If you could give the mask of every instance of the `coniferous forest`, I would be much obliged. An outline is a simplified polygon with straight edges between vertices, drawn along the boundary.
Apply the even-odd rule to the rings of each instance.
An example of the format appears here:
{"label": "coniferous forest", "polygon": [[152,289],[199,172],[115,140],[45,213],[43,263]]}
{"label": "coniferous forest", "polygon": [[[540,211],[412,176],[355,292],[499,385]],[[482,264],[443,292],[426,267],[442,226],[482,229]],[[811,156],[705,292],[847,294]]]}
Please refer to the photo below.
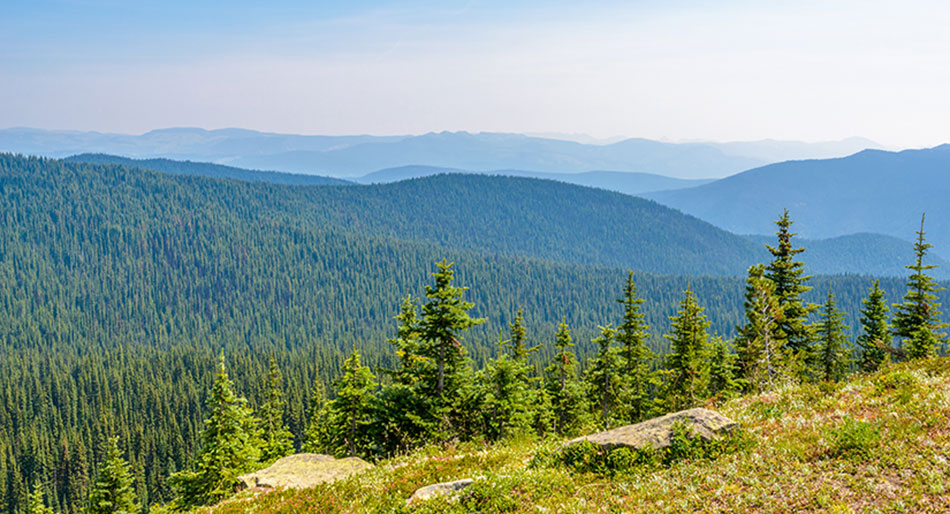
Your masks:
{"label": "coniferous forest", "polygon": [[[857,371],[873,371],[886,362],[923,358],[947,351],[942,305],[949,294],[933,278],[924,217],[915,228],[915,256],[905,278],[807,275],[808,251],[794,237],[794,212],[775,212],[775,236],[764,251],[702,222],[644,200],[545,181],[496,177],[443,176],[386,186],[299,186],[166,174],[117,165],[100,165],[0,154],[0,512],[33,512],[143,512],[155,504],[183,508],[216,502],[230,495],[235,476],[297,450],[378,460],[436,442],[571,435],[616,426],[747,392],[770,391],[789,383],[836,382]],[[556,203],[562,219],[537,219],[545,203]]]}

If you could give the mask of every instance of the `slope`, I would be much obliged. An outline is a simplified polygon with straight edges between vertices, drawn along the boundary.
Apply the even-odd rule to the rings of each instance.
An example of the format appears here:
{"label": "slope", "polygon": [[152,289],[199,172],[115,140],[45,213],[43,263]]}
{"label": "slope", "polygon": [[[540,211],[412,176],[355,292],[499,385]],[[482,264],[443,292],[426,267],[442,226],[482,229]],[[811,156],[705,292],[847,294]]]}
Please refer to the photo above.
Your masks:
{"label": "slope", "polygon": [[732,232],[748,234],[767,234],[772,232],[771,221],[787,207],[795,221],[794,229],[806,238],[825,238],[864,232],[881,233],[907,240],[913,239],[920,222],[920,214],[926,211],[929,222],[925,227],[937,253],[945,255],[950,252],[950,205],[946,201],[950,188],[950,144],[929,149],[892,152],[868,150],[844,158],[824,160],[794,161],[775,164],[751,170],[695,188],[646,194],[649,198],[696,216]]}
{"label": "slope", "polygon": [[114,164],[153,170],[171,174],[203,176],[215,178],[228,178],[247,181],[259,181],[277,184],[296,185],[344,185],[352,183],[341,179],[311,175],[292,174],[269,171],[250,170],[217,164],[203,162],[181,161],[161,158],[147,159],[133,159],[119,156],[104,154],[79,154],[64,158],[64,161],[94,164]]}
{"label": "slope", "polygon": [[[549,452],[561,442],[554,439],[538,443],[506,441],[495,445],[471,444],[438,449],[430,448],[399,458],[378,463],[377,467],[348,480],[304,490],[250,491],[218,506],[197,511],[210,514],[321,512],[411,512],[420,513],[507,512],[623,512],[648,513],[715,512],[771,513],[778,512],[946,512],[950,507],[950,460],[945,456],[950,440],[950,364],[946,357],[890,366],[872,375],[856,375],[847,383],[787,387],[776,392],[739,398],[718,407],[722,413],[740,423],[742,434],[734,451],[714,458],[690,455],[667,466],[647,463],[618,467],[613,475],[575,471],[533,458]],[[406,501],[419,486],[473,477],[474,481],[455,501],[444,496],[407,506]]]}

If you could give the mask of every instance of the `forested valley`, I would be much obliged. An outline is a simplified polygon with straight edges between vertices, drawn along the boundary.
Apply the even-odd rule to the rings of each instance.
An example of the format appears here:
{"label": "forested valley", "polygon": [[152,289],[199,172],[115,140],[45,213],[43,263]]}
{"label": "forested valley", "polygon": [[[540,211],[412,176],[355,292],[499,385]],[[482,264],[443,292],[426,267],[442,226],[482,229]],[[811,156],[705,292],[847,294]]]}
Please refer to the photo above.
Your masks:
{"label": "forested valley", "polygon": [[[221,499],[220,484],[249,466],[301,448],[378,459],[431,441],[572,432],[582,427],[616,425],[717,397],[770,387],[773,381],[834,381],[855,370],[874,368],[881,362],[947,352],[936,308],[948,295],[929,279],[923,225],[910,280],[852,275],[805,277],[790,220],[782,216],[771,253],[754,249],[752,243],[647,201],[549,182],[496,177],[442,176],[372,189],[359,186],[288,186],[156,173],[123,166],[85,164],[1,154],[0,169],[0,511],[19,514],[38,501],[57,512],[79,512],[87,503],[101,465],[126,458],[132,489],[142,507],[174,501],[183,507]],[[214,401],[238,407],[242,395],[264,424],[238,408],[254,427],[241,464],[212,473],[200,461],[214,441],[202,435]],[[531,221],[542,202],[576,214],[545,223]],[[762,370],[757,355],[774,351],[779,365]],[[469,220],[479,217],[496,231],[474,231]],[[762,346],[762,333],[778,334],[779,347]],[[454,325],[436,323],[439,313],[451,312]]]}

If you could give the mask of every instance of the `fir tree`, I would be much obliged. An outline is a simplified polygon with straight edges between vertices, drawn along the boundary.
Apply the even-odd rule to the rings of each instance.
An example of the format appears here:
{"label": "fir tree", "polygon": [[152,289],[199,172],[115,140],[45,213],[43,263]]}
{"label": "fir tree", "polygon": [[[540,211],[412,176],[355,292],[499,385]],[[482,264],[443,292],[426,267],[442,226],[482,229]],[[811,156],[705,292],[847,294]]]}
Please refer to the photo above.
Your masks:
{"label": "fir tree", "polygon": [[617,420],[617,410],[619,398],[618,370],[616,349],[612,346],[617,330],[609,326],[600,327],[601,335],[592,341],[598,348],[598,352],[595,358],[591,361],[585,377],[588,389],[588,396],[591,408],[596,409],[600,424],[607,428]]}
{"label": "fir tree", "polygon": [[399,314],[395,317],[398,322],[396,336],[387,341],[396,349],[396,354],[399,360],[399,368],[391,372],[395,383],[409,386],[414,385],[423,380],[428,375],[432,360],[421,355],[420,336],[420,331],[416,301],[411,295],[407,295],[402,302]]}
{"label": "fir tree", "polygon": [[271,358],[269,362],[269,369],[266,393],[266,400],[259,410],[263,435],[263,439],[261,447],[261,462],[270,462],[293,453],[293,436],[284,423],[284,416],[285,402],[283,398],[283,379],[275,359]]}
{"label": "fir tree", "polygon": [[577,377],[577,361],[574,353],[568,349],[574,345],[570,330],[564,319],[557,329],[555,340],[555,347],[557,351],[552,362],[546,369],[549,379],[546,383],[548,390],[552,407],[555,414],[554,423],[554,430],[559,434],[563,435],[571,433],[583,423],[587,409],[583,389]]}
{"label": "fir tree", "polygon": [[38,482],[34,484],[33,492],[28,496],[27,514],[53,514],[53,510],[45,504],[43,492]]}
{"label": "fir tree", "polygon": [[354,348],[350,357],[344,362],[343,375],[337,382],[337,397],[326,404],[329,414],[327,447],[331,448],[334,454],[347,456],[366,455],[372,453],[372,438],[369,433],[375,419],[376,407],[376,398],[373,393],[376,385],[376,378],[367,366],[362,365],[359,351]]}
{"label": "fir tree", "polygon": [[731,397],[738,389],[736,357],[731,351],[728,343],[718,336],[710,342],[708,355],[709,369],[709,394],[713,396],[720,396],[726,398]]}
{"label": "fir tree", "polygon": [[653,354],[646,344],[649,334],[649,327],[644,321],[645,315],[639,310],[645,300],[638,298],[632,272],[628,271],[623,298],[617,300],[623,307],[623,320],[617,331],[617,340],[620,345],[620,353],[623,383],[622,402],[626,410],[625,422],[637,422],[646,416],[650,403],[649,393],[650,369]]}
{"label": "fir tree", "polygon": [[122,457],[118,444],[118,437],[111,437],[109,441],[105,460],[99,470],[85,510],[85,514],[133,514],[140,511],[133,485],[133,478],[129,465]]}
{"label": "fir tree", "polygon": [[703,313],[703,308],[699,305],[695,295],[691,290],[687,289],[681,302],[677,315],[670,317],[672,324],[671,333],[664,335],[670,342],[670,353],[667,357],[667,367],[672,371],[668,400],[673,410],[696,405],[706,396],[708,381],[708,368],[704,358],[708,339],[707,329],[710,324]]}
{"label": "fir tree", "polygon": [[201,446],[190,470],[177,473],[170,478],[170,482],[176,493],[176,502],[181,506],[205,505],[221,500],[232,493],[237,476],[249,470],[260,461],[260,435],[259,422],[248,407],[246,399],[237,395],[234,391],[233,383],[227,375],[223,353],[219,359],[218,370],[208,398],[207,408],[210,412],[200,437]]}
{"label": "fir tree", "polygon": [[533,416],[532,408],[532,397],[528,374],[530,369],[527,363],[528,354],[535,349],[527,347],[527,334],[520,308],[515,319],[509,326],[511,336],[509,340],[500,339],[499,344],[500,349],[507,352],[488,364],[485,375],[485,384],[486,390],[484,398],[486,410],[489,414],[489,437],[496,439],[525,433],[530,427]]}
{"label": "fir tree", "polygon": [[314,380],[314,384],[311,390],[310,398],[309,402],[310,406],[310,413],[304,435],[304,442],[302,446],[302,451],[310,453],[323,453],[327,451],[323,445],[327,438],[326,434],[328,426],[327,411],[325,407],[327,401],[325,388],[321,379],[318,375]]}
{"label": "fir tree", "polygon": [[935,354],[943,336],[938,331],[945,326],[939,319],[941,314],[935,293],[943,289],[936,286],[933,278],[926,273],[938,265],[924,265],[923,260],[931,244],[925,242],[924,223],[924,216],[922,216],[920,229],[914,247],[916,258],[915,263],[906,267],[913,272],[909,277],[907,285],[909,291],[904,295],[902,304],[895,304],[895,314],[893,322],[893,333],[904,340],[904,348],[910,358],[928,357]]}
{"label": "fir tree", "polygon": [[826,381],[836,382],[844,378],[849,364],[847,342],[843,331],[850,328],[843,324],[844,315],[836,306],[833,293],[829,290],[827,298],[821,310],[822,317],[816,326],[815,332],[818,339],[818,349],[817,356],[821,378]]}
{"label": "fir tree", "polygon": [[740,373],[747,389],[754,391],[771,390],[791,375],[788,371],[790,366],[785,335],[781,327],[784,313],[775,294],[775,284],[764,276],[765,268],[761,264],[749,268],[744,305],[746,320],[745,326],[737,327],[738,335],[736,343]]}
{"label": "fir tree", "polygon": [[454,271],[451,264],[444,260],[437,263],[438,271],[434,273],[435,286],[426,286],[427,302],[422,309],[423,318],[420,325],[422,341],[421,354],[434,360],[436,374],[434,388],[434,394],[444,403],[451,400],[457,386],[455,382],[456,375],[464,360],[464,348],[460,340],[462,332],[473,326],[484,322],[486,320],[472,318],[468,312],[475,304],[461,300],[466,288],[452,286]]}
{"label": "fir tree", "polygon": [[862,332],[857,339],[857,343],[862,349],[860,360],[860,366],[863,371],[870,372],[877,370],[888,357],[885,349],[890,347],[891,336],[888,320],[888,307],[885,301],[884,291],[879,286],[879,281],[875,280],[868,297],[862,301],[864,305],[861,311],[861,320]]}
{"label": "fir tree", "polygon": [[[812,277],[804,275],[804,263],[795,260],[797,255],[803,252],[804,248],[793,248],[792,237],[797,234],[790,232],[791,222],[787,208],[775,223],[778,227],[777,233],[778,243],[776,247],[766,245],[773,258],[766,268],[765,277],[774,284],[774,294],[782,311],[782,319],[777,321],[778,327],[784,335],[788,350],[796,355],[799,360],[807,365],[813,364],[812,332],[807,323],[807,317],[817,307],[803,302],[801,295],[812,289],[805,283]],[[798,374],[804,376],[807,368],[803,368]]]}

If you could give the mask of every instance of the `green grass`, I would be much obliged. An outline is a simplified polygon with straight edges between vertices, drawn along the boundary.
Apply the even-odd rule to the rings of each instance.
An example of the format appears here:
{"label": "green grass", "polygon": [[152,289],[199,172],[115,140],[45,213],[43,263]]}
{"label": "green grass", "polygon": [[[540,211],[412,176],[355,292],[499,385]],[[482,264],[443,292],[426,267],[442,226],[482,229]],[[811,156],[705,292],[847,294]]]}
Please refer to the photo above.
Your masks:
{"label": "green grass", "polygon": [[[492,445],[469,443],[444,448],[432,447],[379,463],[375,469],[343,481],[311,489],[243,493],[221,505],[202,511],[210,514],[318,512],[322,514],[351,512],[482,513],[516,512],[744,512],[825,512],[829,513],[950,512],[950,358],[938,358],[919,362],[893,365],[873,375],[857,375],[844,384],[812,384],[736,399],[718,407],[720,412],[742,423],[742,444],[717,452],[684,452],[681,459],[659,462],[634,456],[613,457],[626,471],[566,466],[553,460],[534,457],[554,454],[560,440],[509,442]],[[417,487],[462,478],[477,478],[456,500],[440,498],[407,507],[406,501]]]}

